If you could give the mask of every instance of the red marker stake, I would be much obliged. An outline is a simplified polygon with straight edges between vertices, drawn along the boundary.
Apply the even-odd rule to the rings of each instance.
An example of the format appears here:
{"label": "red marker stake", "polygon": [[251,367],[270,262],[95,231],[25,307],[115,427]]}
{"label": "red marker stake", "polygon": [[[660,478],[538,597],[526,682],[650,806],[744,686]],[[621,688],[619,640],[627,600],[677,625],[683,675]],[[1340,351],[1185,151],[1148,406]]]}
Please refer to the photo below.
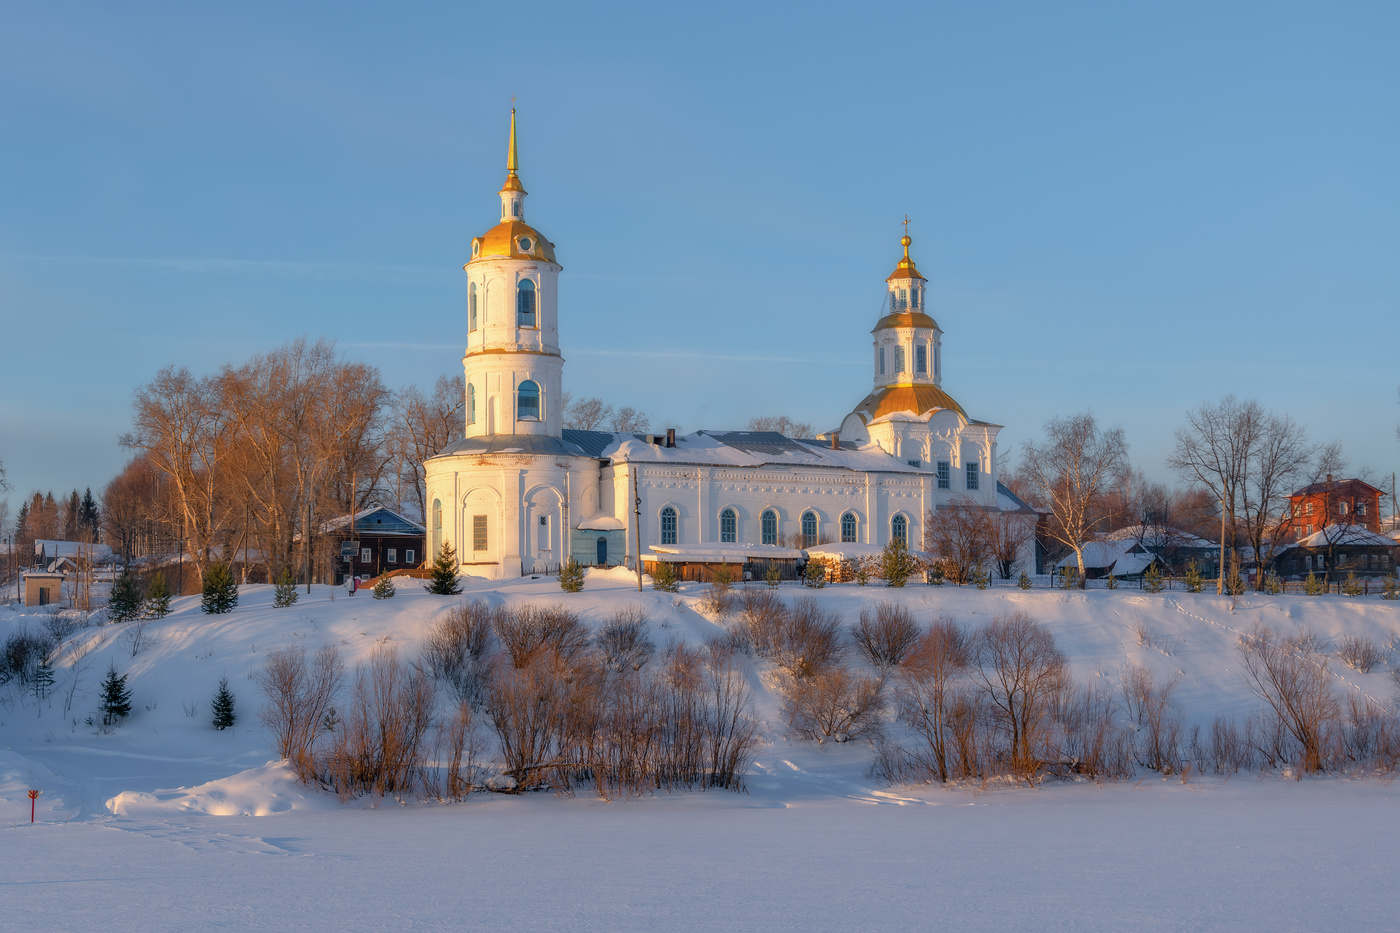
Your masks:
{"label": "red marker stake", "polygon": [[31,801],[31,823],[35,823],[35,802],[41,791],[32,789],[28,791],[29,798]]}

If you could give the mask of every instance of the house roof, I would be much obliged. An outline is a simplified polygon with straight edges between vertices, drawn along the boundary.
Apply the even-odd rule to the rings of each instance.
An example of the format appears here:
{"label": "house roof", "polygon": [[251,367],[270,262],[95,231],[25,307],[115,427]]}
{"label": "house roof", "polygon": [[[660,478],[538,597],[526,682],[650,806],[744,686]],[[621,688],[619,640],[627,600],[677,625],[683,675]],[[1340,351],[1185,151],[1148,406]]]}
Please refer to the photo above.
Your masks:
{"label": "house roof", "polygon": [[1186,531],[1162,525],[1138,524],[1114,530],[1103,535],[1101,539],[1112,540],[1124,540],[1141,541],[1145,547],[1218,547],[1215,543]]}
{"label": "house roof", "polygon": [[1384,496],[1385,492],[1360,479],[1354,478],[1318,482],[1310,484],[1294,492],[1290,498],[1304,497],[1339,491],[1343,489],[1352,489],[1359,486],[1372,493]]}
{"label": "house roof", "polygon": [[[355,533],[382,535],[422,535],[426,533],[425,526],[399,514],[384,506],[372,506],[354,514]],[[322,534],[330,534],[343,530],[349,533],[352,516],[346,515],[322,523],[320,530]]]}
{"label": "house roof", "polygon": [[1298,540],[1294,546],[1306,548],[1325,548],[1333,546],[1367,546],[1392,548],[1396,546],[1396,540],[1387,535],[1375,533],[1360,525],[1334,525],[1327,525],[1319,531]]}

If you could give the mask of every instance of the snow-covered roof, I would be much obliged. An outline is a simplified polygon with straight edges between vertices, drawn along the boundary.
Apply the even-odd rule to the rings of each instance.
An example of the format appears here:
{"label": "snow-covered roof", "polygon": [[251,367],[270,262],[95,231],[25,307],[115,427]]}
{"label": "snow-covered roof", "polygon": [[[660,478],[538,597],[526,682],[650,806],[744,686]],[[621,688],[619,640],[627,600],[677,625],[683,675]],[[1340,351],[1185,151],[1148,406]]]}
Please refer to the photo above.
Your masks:
{"label": "snow-covered roof", "polygon": [[1126,540],[1141,541],[1145,547],[1153,548],[1164,547],[1215,547],[1214,543],[1191,533],[1167,526],[1142,524],[1137,524],[1120,528],[1104,534],[1100,540]]}
{"label": "snow-covered roof", "polygon": [[1113,565],[1111,571],[1114,576],[1134,576],[1144,572],[1153,562],[1156,558],[1153,554],[1141,552],[1123,554]]}
{"label": "snow-covered roof", "polygon": [[[852,542],[817,544],[807,548],[808,557],[834,560],[861,559],[881,556],[886,548],[878,545]],[[923,551],[909,550],[910,555],[918,559],[935,560],[937,555]]]}
{"label": "snow-covered roof", "polygon": [[[1137,544],[1136,539],[1101,539],[1084,545],[1082,550],[1085,569],[1109,569]],[[1071,553],[1056,564],[1056,568],[1079,567],[1078,559],[1075,554]]]}
{"label": "snow-covered roof", "polygon": [[653,558],[666,562],[740,563],[756,559],[793,560],[801,559],[805,554],[802,550],[770,545],[738,543],[714,544],[652,545],[650,549],[656,553]]}
{"label": "snow-covered roof", "polygon": [[[676,437],[676,447],[648,443],[636,435],[618,434],[600,448],[597,456],[622,462],[754,467],[773,465],[787,467],[823,467],[856,471],[918,474],[924,472],[874,445],[860,447],[844,442],[839,449],[833,449],[827,441],[790,439],[776,432],[722,431],[702,431]],[[571,436],[586,432],[567,432]]]}
{"label": "snow-covered roof", "polygon": [[1311,535],[1305,537],[1296,542],[1296,546],[1308,548],[1325,548],[1338,545],[1396,547],[1396,540],[1389,536],[1373,532],[1361,525],[1329,525]]}
{"label": "snow-covered roof", "polygon": [[114,556],[112,548],[106,544],[68,541],[55,539],[34,539],[34,556],[42,558],[47,561],[62,557],[74,558],[81,557],[100,563],[112,560]]}
{"label": "snow-covered roof", "polygon": [[625,530],[627,526],[625,521],[616,517],[602,513],[583,520],[576,527],[580,530],[606,531],[617,530]]}
{"label": "snow-covered roof", "polygon": [[[427,533],[425,526],[384,506],[372,506],[357,512],[354,516],[356,533],[375,534],[396,534],[419,535]],[[342,529],[348,530],[352,518],[348,515],[335,518],[322,523],[320,530],[322,534],[329,534]]]}

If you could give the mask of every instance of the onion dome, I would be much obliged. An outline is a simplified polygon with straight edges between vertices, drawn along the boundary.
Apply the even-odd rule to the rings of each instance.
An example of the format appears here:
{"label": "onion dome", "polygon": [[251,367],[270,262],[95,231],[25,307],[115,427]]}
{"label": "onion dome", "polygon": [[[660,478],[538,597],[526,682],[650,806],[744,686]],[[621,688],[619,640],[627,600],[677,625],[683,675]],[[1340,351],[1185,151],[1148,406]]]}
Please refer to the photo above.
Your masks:
{"label": "onion dome", "polygon": [[936,409],[953,410],[967,420],[966,414],[961,405],[939,387],[929,384],[885,386],[877,389],[866,397],[854,410],[868,423],[891,414],[904,413],[919,416]]}
{"label": "onion dome", "polygon": [[554,244],[524,221],[523,203],[527,193],[518,175],[519,164],[516,129],[516,110],[512,108],[507,164],[507,177],[499,195],[501,199],[501,222],[483,235],[473,239],[471,246],[471,261],[490,259],[511,259],[555,262]]}
{"label": "onion dome", "polygon": [[906,232],[900,242],[904,249],[904,256],[898,263],[896,269],[887,277],[886,281],[890,282],[902,279],[906,280],[915,279],[926,281],[925,277],[919,273],[914,262],[910,257],[909,250],[912,241]]}

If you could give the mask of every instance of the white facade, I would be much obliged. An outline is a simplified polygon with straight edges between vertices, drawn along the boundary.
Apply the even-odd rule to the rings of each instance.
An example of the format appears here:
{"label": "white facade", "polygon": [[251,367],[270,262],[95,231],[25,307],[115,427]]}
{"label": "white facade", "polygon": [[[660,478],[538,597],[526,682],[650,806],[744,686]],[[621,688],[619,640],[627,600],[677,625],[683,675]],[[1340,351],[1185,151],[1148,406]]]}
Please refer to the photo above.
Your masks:
{"label": "white facade", "polygon": [[[816,440],[793,440],[770,432],[701,432],[670,439],[562,429],[562,354],[558,342],[558,266],[553,244],[525,223],[513,116],[499,225],[472,241],[472,259],[464,266],[468,282],[467,343],[463,363],[467,387],[465,438],[426,461],[429,550],[452,545],[463,572],[498,578],[557,568],[570,555],[584,563],[628,563],[646,549],[653,545],[786,544],[800,535],[806,539],[882,546],[898,535],[919,550],[927,514],[940,506],[964,499],[990,509],[1021,510],[1024,506],[997,486],[996,424],[972,420],[943,390],[942,331],[926,311],[925,280],[909,257],[909,237],[903,237],[904,256],[887,282],[889,309],[873,329],[873,391],[842,421],[840,430]],[[633,510],[634,482],[640,515]]]}

